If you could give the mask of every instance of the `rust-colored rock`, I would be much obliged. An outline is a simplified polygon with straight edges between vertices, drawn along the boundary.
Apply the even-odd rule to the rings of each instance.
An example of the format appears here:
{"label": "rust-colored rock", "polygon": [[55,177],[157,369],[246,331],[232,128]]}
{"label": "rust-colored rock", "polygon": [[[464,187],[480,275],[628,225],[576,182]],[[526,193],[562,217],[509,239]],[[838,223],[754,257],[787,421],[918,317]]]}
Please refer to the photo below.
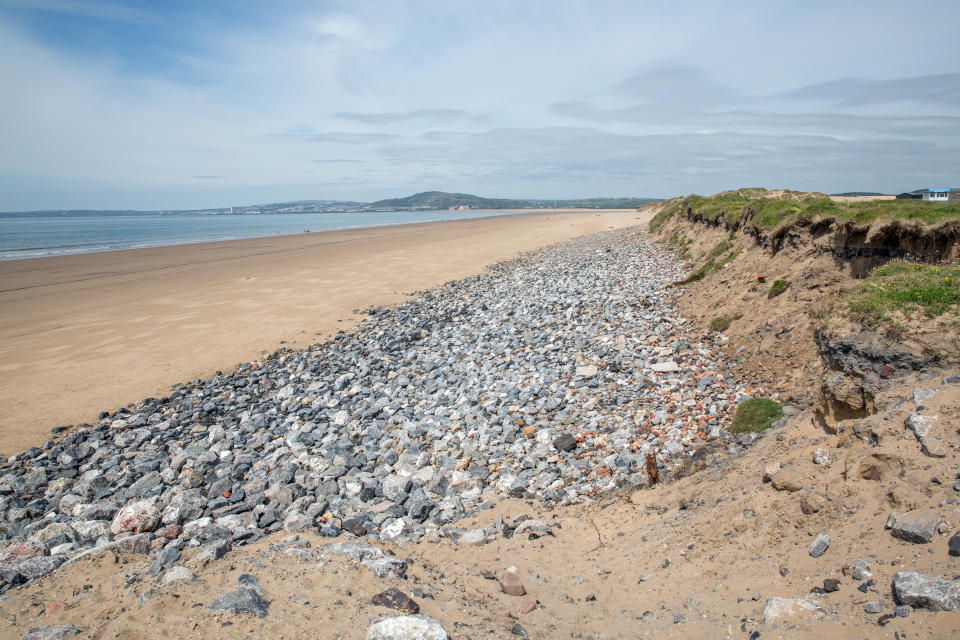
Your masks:
{"label": "rust-colored rock", "polygon": [[649,483],[651,486],[657,484],[659,477],[659,473],[655,454],[649,453],[646,456],[646,469],[648,476]]}
{"label": "rust-colored rock", "polygon": [[526,594],[525,589],[519,577],[513,571],[501,571],[497,578],[501,591],[507,595],[518,596],[522,596]]}
{"label": "rust-colored rock", "polygon": [[170,525],[157,530],[155,533],[156,536],[170,540],[176,539],[182,532],[182,526],[178,525]]}
{"label": "rust-colored rock", "polygon": [[45,548],[40,544],[33,542],[23,542],[23,543],[11,545],[0,556],[0,560],[4,561],[12,559],[21,559],[46,554]]}
{"label": "rust-colored rock", "polygon": [[45,611],[45,615],[49,616],[54,614],[64,609],[65,605],[63,601],[52,601],[46,605]]}

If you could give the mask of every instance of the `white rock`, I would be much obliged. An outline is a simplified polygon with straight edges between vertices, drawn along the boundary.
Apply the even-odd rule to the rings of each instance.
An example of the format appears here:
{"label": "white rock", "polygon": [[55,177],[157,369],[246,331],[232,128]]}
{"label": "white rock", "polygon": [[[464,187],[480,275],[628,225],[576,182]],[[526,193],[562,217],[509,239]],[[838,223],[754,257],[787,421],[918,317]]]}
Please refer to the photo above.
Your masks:
{"label": "white rock", "polygon": [[179,581],[191,581],[195,579],[195,576],[188,568],[181,565],[176,565],[167,569],[162,579],[163,584],[169,585]]}
{"label": "white rock", "polygon": [[820,610],[820,603],[816,600],[809,597],[797,598],[787,598],[775,597],[767,600],[762,611],[762,618],[764,623],[770,623],[780,618],[787,617],[792,618],[798,616],[806,616],[817,614]]}
{"label": "white rock", "polygon": [[283,526],[284,530],[292,532],[305,530],[312,525],[313,519],[309,516],[302,512],[294,509],[293,511],[289,512],[284,519]]}
{"label": "white rock", "polygon": [[576,368],[575,373],[576,376],[581,378],[588,379],[594,377],[598,374],[598,368],[593,365],[588,365],[586,366],[580,366]]}
{"label": "white rock", "polygon": [[426,615],[411,615],[384,619],[372,625],[367,632],[367,640],[448,640],[448,636],[440,622]]}
{"label": "white rock", "polygon": [[413,527],[402,518],[398,518],[387,524],[385,523],[381,528],[380,539],[386,541],[398,541],[404,538],[413,531]]}
{"label": "white rock", "polygon": [[544,520],[529,519],[522,522],[514,531],[514,536],[530,533],[545,534],[552,534],[552,529]]}
{"label": "white rock", "polygon": [[479,529],[474,529],[465,533],[460,537],[459,542],[466,544],[481,545],[486,542],[486,533],[484,529],[478,528]]}
{"label": "white rock", "polygon": [[651,369],[655,372],[662,373],[675,372],[679,370],[679,364],[673,361],[667,361],[660,363],[655,363],[651,365]]}

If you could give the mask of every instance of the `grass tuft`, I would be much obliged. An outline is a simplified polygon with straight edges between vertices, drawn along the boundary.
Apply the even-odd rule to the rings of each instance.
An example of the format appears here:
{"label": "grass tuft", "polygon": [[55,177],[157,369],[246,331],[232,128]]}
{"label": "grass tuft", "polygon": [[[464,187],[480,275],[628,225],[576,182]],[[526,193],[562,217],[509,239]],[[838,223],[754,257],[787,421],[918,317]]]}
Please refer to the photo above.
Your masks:
{"label": "grass tuft", "polygon": [[741,403],[738,407],[733,420],[728,430],[732,433],[760,432],[770,427],[772,423],[782,417],[782,408],[780,404],[770,398],[751,398]]}
{"label": "grass tuft", "polygon": [[768,292],[768,299],[773,298],[780,295],[788,288],[790,284],[788,280],[784,280],[778,279],[773,282]]}
{"label": "grass tuft", "polygon": [[709,328],[711,331],[722,332],[727,330],[733,321],[742,317],[742,313],[736,312],[731,314],[724,314],[713,318],[709,324]]}
{"label": "grass tuft", "polygon": [[918,313],[930,318],[935,318],[947,313],[960,317],[960,265],[918,264],[897,260],[877,268],[868,276],[864,285],[847,299],[847,307],[851,319],[867,328],[874,328],[883,325],[895,330],[904,328],[895,319],[896,311],[909,318]]}

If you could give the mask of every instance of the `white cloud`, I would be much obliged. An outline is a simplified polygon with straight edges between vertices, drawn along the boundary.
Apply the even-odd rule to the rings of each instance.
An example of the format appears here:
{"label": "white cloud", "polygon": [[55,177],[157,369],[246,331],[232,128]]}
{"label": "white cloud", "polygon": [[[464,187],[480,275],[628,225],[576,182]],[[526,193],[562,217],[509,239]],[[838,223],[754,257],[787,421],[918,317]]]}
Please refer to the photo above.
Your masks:
{"label": "white cloud", "polygon": [[[0,210],[57,207],[183,207],[307,197],[364,199],[434,188],[510,196],[658,195],[784,180],[767,185],[828,189],[827,182],[850,181],[838,190],[924,184],[955,157],[960,109],[950,89],[917,106],[887,99],[905,87],[924,87],[887,81],[956,73],[955,44],[902,29],[908,9],[889,1],[866,13],[852,3],[777,4],[582,2],[537,0],[329,2],[320,16],[315,5],[231,5],[256,14],[223,21],[199,4],[187,18],[167,21],[162,3],[129,12],[111,2],[0,1],[0,188]],[[93,47],[46,38],[15,17],[28,5],[49,14],[144,22],[162,36],[176,21],[178,42],[122,43]],[[937,9],[945,19],[960,17],[958,5],[943,2]],[[157,59],[137,58],[160,49]],[[856,18],[857,30],[842,26]]]}

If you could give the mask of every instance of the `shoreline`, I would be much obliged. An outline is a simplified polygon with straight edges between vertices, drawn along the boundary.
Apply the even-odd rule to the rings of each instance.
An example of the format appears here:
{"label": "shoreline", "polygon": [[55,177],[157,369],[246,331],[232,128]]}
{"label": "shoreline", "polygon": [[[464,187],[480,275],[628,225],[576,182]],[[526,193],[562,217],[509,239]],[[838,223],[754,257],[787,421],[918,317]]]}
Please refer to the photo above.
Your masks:
{"label": "shoreline", "polygon": [[[167,244],[135,244],[128,246],[57,252],[57,246],[49,249],[55,253],[46,253],[42,255],[28,255],[21,257],[4,257],[4,249],[0,248],[0,262],[27,260],[104,253],[142,249],[146,249],[249,240],[254,240],[278,237],[296,236],[306,233],[324,233],[336,231],[345,231],[441,222],[451,222],[483,218],[548,213],[629,212],[635,209],[545,209],[511,210],[478,209],[458,213],[491,214],[430,220],[404,221],[370,224],[346,225],[312,231],[281,232],[255,236],[189,240]],[[254,217],[268,217],[274,215],[302,215],[306,216],[327,215],[326,213],[280,214],[263,214],[240,213],[236,214],[220,214],[202,217]],[[413,210],[393,212],[399,214],[410,214],[414,216],[451,213],[446,210]],[[80,216],[76,218],[104,218],[109,219],[127,217],[138,217],[134,216]],[[26,251],[46,251],[46,247],[35,247],[18,250]],[[158,214],[137,214],[149,217]],[[175,218],[178,214],[163,214]],[[8,219],[31,219],[28,217]],[[328,215],[341,215],[335,212]],[[6,219],[0,216],[0,221]]]}
{"label": "shoreline", "polygon": [[353,310],[402,302],[412,292],[477,273],[491,264],[529,250],[593,232],[642,224],[647,216],[634,210],[593,210],[588,213],[550,211],[202,243],[36,258],[0,262],[0,374],[5,382],[0,389],[0,452],[8,455],[47,441],[51,427],[93,421],[98,413],[149,397],[167,395],[172,384],[208,376],[282,347],[300,348],[320,341],[356,322]]}

